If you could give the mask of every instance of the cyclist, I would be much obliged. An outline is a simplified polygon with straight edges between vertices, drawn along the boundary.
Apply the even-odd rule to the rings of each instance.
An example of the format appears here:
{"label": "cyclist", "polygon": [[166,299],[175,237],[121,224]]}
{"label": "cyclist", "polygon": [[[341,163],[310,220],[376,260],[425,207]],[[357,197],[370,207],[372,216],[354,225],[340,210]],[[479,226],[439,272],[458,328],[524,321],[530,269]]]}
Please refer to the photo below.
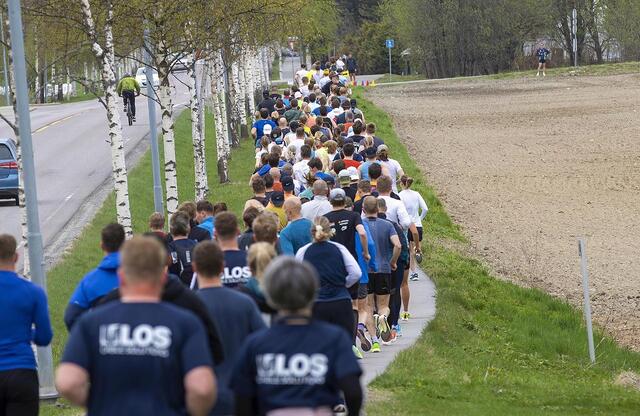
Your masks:
{"label": "cyclist", "polygon": [[117,86],[117,92],[120,97],[123,97],[125,108],[128,100],[130,104],[131,113],[134,121],[136,120],[135,96],[140,95],[140,86],[136,79],[129,74],[127,72],[119,82]]}

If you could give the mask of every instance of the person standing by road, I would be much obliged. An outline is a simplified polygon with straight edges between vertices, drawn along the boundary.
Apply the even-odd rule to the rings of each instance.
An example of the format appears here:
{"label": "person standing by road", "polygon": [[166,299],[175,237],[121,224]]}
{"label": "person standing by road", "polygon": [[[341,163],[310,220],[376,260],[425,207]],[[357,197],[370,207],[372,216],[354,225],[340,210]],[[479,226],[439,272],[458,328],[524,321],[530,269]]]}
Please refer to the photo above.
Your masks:
{"label": "person standing by road", "polygon": [[216,365],[215,372],[218,383],[218,399],[214,408],[210,415],[229,415],[234,414],[234,398],[229,386],[229,382],[236,355],[246,338],[252,333],[267,328],[254,301],[248,296],[236,290],[222,286],[221,276],[224,270],[223,252],[218,244],[212,241],[200,243],[194,250],[193,267],[198,279],[199,289],[197,293],[205,305],[211,318],[223,336],[222,341],[225,360],[220,364]]}
{"label": "person standing by road", "polygon": [[352,55],[353,54],[349,53],[346,60],[346,67],[349,73],[349,78],[352,85],[356,86],[357,84],[356,79],[356,75],[358,71],[358,67],[357,63],[355,59]]}
{"label": "person standing by road", "polygon": [[40,346],[47,346],[53,337],[45,292],[39,287],[15,273],[18,256],[16,251],[17,243],[13,236],[6,234],[0,234],[0,307],[1,311],[0,316],[0,415],[15,416],[37,416],[39,411],[39,385],[37,371],[37,365],[31,343]]}
{"label": "person standing by road", "polygon": [[350,338],[341,329],[321,321],[312,320],[312,308],[318,287],[319,279],[313,267],[306,263],[285,256],[272,261],[265,273],[263,283],[268,304],[278,310],[278,315],[271,328],[251,335],[239,353],[233,373],[232,386],[236,396],[236,415],[240,416],[273,414],[292,415],[332,415],[334,407],[341,403],[341,393],[350,415],[359,415],[363,397],[359,378],[363,372],[351,350]]}
{"label": "person standing by road", "polygon": [[136,79],[127,73],[119,82],[117,86],[117,94],[123,98],[124,105],[126,106],[129,101],[132,116],[134,121],[136,121],[136,112],[135,97],[140,95],[140,86]]}
{"label": "person standing by road", "polygon": [[97,268],[96,268],[83,277],[72,294],[64,314],[64,322],[69,331],[75,322],[80,316],[98,303],[101,298],[118,286],[117,270],[120,262],[119,251],[125,240],[125,233],[124,229],[120,224],[112,223],[104,227],[101,232],[101,247],[105,255]]}
{"label": "person standing by road", "polygon": [[540,75],[540,71],[542,70],[543,77],[547,76],[546,75],[546,65],[549,54],[550,56],[550,51],[545,47],[544,43],[539,43],[539,47],[536,51],[536,55],[538,59],[539,64],[538,65],[537,77],[541,76]]}
{"label": "person standing by road", "polygon": [[60,394],[74,404],[85,407],[91,415],[135,414],[178,415],[187,413],[198,416],[206,416],[216,400],[216,383],[204,328],[195,315],[160,300],[166,276],[166,249],[153,237],[135,236],[123,245],[121,263],[119,270],[121,301],[103,305],[81,318],[73,327],[56,374],[56,386]]}

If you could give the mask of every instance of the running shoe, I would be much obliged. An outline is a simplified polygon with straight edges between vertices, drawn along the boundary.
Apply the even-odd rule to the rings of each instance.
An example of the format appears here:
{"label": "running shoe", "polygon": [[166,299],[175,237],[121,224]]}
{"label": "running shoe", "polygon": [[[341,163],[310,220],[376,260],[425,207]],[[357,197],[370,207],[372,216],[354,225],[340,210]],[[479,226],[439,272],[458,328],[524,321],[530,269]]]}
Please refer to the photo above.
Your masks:
{"label": "running shoe", "polygon": [[374,314],[373,319],[374,317],[374,326],[376,329],[376,337],[379,338],[380,338],[379,321],[379,316],[378,314]]}
{"label": "running shoe", "polygon": [[397,340],[397,336],[396,331],[395,329],[391,329],[390,333],[390,337],[388,341],[384,341],[384,339],[382,343],[384,345],[390,345],[396,342]]}
{"label": "running shoe", "polygon": [[404,321],[408,321],[410,319],[411,315],[408,311],[404,311],[406,312],[402,312],[401,316],[401,320]]}
{"label": "running shoe", "polygon": [[357,359],[363,359],[363,356],[361,351],[360,351],[356,345],[352,345],[352,348],[353,352]]}
{"label": "running shoe", "polygon": [[390,340],[391,336],[391,329],[387,321],[387,317],[383,315],[378,318],[378,323],[377,327],[380,333],[380,337],[383,341],[387,342]]}
{"label": "running shoe", "polygon": [[361,346],[362,350],[366,352],[371,350],[371,346],[372,342],[368,333],[368,332],[364,326],[359,325],[357,331],[357,336],[360,341]]}
{"label": "running shoe", "polygon": [[403,333],[402,332],[401,325],[399,324],[398,323],[395,327],[397,338],[402,337]]}
{"label": "running shoe", "polygon": [[418,281],[419,279],[418,274],[419,273],[415,272],[411,274],[410,279],[412,281]]}
{"label": "running shoe", "polygon": [[347,410],[345,405],[343,404],[339,404],[335,406],[334,405],[333,412],[337,414],[346,413]]}
{"label": "running shoe", "polygon": [[381,349],[379,343],[374,341],[372,344],[371,351],[369,352],[373,353],[377,353],[381,352]]}

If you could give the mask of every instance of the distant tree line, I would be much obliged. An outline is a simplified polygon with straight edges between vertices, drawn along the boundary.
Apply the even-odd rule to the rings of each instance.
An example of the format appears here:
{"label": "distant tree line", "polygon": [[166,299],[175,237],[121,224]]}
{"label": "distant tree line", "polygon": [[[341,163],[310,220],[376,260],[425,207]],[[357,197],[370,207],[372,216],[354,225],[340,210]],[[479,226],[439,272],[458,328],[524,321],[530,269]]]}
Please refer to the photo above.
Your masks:
{"label": "distant tree line", "polygon": [[340,19],[337,36],[337,52],[352,52],[358,60],[361,72],[378,73],[388,71],[388,56],[383,41],[391,36],[397,42],[392,54],[394,73],[405,70],[405,62],[400,55],[403,50],[409,52],[407,58],[416,70],[430,77],[488,74],[508,70],[525,68],[535,64],[535,58],[524,56],[523,44],[540,39],[549,39],[555,47],[552,64],[559,65],[573,63],[573,54],[570,16],[573,8],[577,8],[577,51],[579,63],[603,63],[609,55],[620,60],[640,60],[640,1],[635,0],[376,0],[336,0]]}

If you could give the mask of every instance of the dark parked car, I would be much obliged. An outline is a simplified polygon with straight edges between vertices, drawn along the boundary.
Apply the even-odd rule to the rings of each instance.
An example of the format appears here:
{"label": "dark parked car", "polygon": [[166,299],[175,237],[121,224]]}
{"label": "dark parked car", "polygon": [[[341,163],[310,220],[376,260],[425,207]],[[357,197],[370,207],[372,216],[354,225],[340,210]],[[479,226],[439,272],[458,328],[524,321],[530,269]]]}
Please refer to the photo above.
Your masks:
{"label": "dark parked car", "polygon": [[0,138],[0,199],[14,199],[17,206],[19,202],[18,195],[18,176],[17,153],[16,145],[12,139],[4,138]]}

